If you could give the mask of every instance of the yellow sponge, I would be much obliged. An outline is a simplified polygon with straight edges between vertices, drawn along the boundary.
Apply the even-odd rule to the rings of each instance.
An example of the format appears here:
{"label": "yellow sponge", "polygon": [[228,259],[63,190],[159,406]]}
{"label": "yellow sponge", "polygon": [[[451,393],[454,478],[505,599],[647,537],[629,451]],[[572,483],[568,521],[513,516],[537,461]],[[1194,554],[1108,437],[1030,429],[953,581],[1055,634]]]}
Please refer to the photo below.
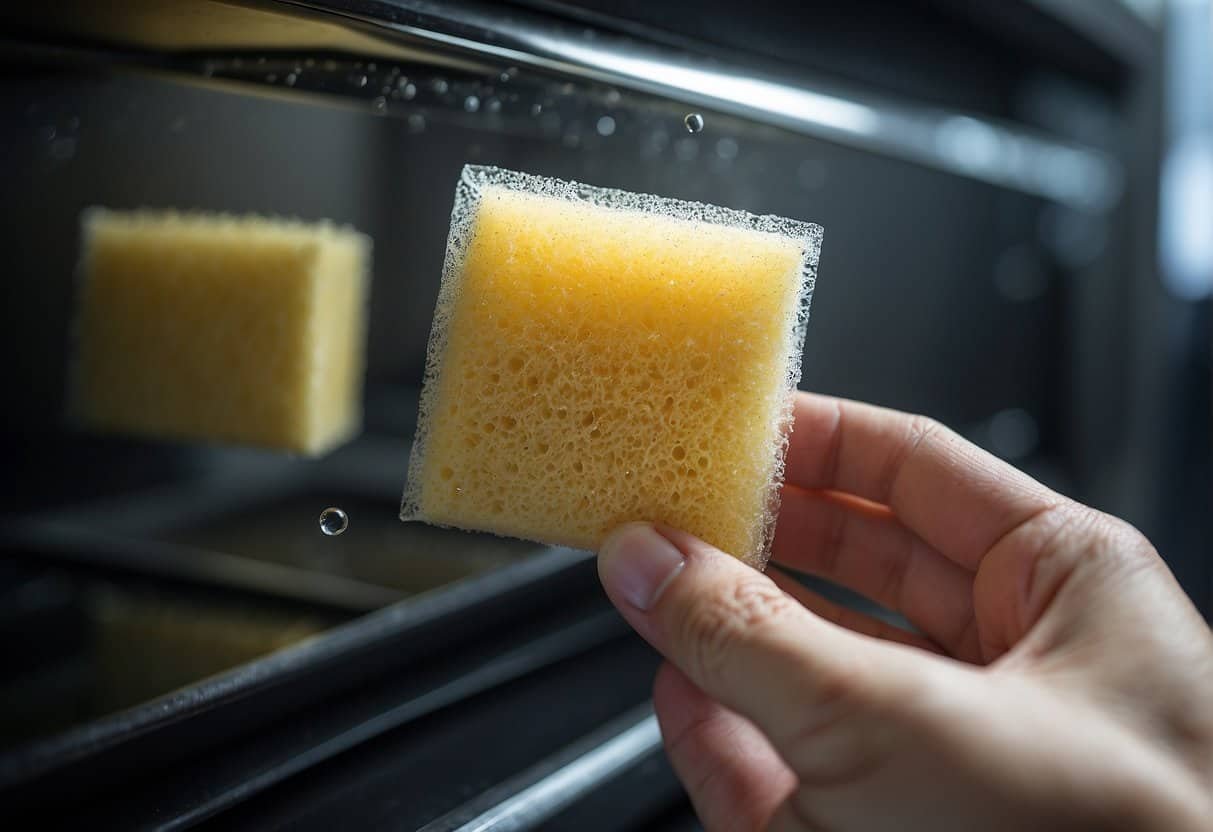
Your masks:
{"label": "yellow sponge", "polygon": [[369,237],[328,224],[217,215],[110,211],[94,207],[83,215],[83,251],[71,409],[78,422],[95,429],[158,437],[252,444],[307,454],[322,454],[360,430],[370,249]]}
{"label": "yellow sponge", "polygon": [[593,549],[615,525],[632,520],[660,521],[682,528],[759,567],[766,563],[777,503],[791,397],[796,383],[821,235],[819,226],[547,179],[470,165],[459,183],[401,517]]}

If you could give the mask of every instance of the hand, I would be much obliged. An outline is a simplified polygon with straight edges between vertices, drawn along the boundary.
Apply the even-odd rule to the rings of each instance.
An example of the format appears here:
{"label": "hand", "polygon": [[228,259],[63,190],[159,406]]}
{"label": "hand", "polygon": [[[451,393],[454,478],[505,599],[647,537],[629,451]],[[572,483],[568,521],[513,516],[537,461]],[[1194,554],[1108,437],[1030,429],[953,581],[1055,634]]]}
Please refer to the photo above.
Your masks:
{"label": "hand", "polygon": [[784,830],[1213,829],[1213,636],[1148,542],[1129,525],[1060,496],[930,420],[851,402],[799,393],[773,554],[775,563],[830,579],[901,613],[919,631],[915,634],[829,602],[776,570],[766,576],[683,532],[634,523],[616,531],[603,546],[598,569],[608,593],[630,624],[668,659],[655,682],[655,704],[668,754],[707,830]]}

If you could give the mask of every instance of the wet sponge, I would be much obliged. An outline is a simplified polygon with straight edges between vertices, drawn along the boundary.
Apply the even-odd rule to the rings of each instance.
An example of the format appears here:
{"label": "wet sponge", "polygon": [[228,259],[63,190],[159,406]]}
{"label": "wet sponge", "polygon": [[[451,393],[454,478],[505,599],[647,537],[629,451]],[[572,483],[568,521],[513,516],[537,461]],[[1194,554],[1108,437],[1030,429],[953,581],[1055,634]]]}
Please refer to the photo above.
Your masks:
{"label": "wet sponge", "polygon": [[83,217],[83,248],[71,409],[76,422],[93,429],[156,437],[243,443],[308,454],[323,453],[360,430],[370,240],[361,234],[326,223],[313,224],[248,217],[90,209]]}
{"label": "wet sponge", "polygon": [[595,548],[613,527],[630,520],[660,521],[682,528],[761,568],[768,556],[788,425],[821,237],[818,226],[480,167],[466,167],[458,189],[401,517],[584,548]]}

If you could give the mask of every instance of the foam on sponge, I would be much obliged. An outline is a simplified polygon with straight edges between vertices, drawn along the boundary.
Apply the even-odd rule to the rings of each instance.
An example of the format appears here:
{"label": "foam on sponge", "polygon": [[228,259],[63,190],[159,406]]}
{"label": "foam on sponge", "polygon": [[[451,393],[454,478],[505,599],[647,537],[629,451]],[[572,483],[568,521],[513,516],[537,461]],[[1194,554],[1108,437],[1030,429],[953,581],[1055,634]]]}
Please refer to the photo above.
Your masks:
{"label": "foam on sponge", "polygon": [[369,237],[331,224],[153,211],[117,212],[94,207],[82,216],[83,242],[71,406],[74,419],[89,428],[155,437],[243,443],[308,454],[321,454],[360,430],[370,246]]}
{"label": "foam on sponge", "polygon": [[821,237],[819,226],[469,165],[459,183],[401,517],[584,548],[595,548],[613,527],[630,520],[660,521],[682,528],[757,566],[765,565],[773,530],[792,395],[796,383]]}

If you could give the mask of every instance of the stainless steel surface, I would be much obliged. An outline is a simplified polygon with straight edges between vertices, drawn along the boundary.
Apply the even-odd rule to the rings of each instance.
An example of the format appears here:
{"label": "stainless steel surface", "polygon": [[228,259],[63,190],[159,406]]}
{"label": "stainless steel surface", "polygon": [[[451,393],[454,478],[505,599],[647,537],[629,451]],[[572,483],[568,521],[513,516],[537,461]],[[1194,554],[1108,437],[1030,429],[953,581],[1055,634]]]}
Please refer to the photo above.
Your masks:
{"label": "stainless steel surface", "polygon": [[[625,727],[604,729],[603,733],[613,734],[606,738],[590,737],[551,760],[537,764],[534,771],[520,774],[515,783],[503,785],[469,804],[424,826],[419,832],[522,832],[536,827],[625,769],[636,764],[661,748],[661,736],[656,717],[646,705],[643,717],[621,717],[619,722],[631,722]],[[475,817],[464,819],[468,810],[476,811]]]}
{"label": "stainless steel surface", "polygon": [[[436,66],[473,68],[514,66],[681,101],[689,108],[702,107],[1044,198],[1085,211],[1107,213],[1119,202],[1125,182],[1120,161],[1100,149],[975,113],[942,109],[846,86],[750,58],[733,62],[608,31],[591,29],[530,10],[471,0],[438,3],[427,0],[272,0],[241,4],[192,2],[167,4],[162,0],[122,0],[101,13],[94,6],[71,3],[78,15],[0,11],[0,21],[128,50],[91,58],[206,74],[204,63],[165,65],[148,59],[147,49],[167,53],[245,50],[335,50],[370,59],[423,61]],[[282,89],[276,74],[256,76],[267,86]],[[344,91],[352,97],[364,97],[370,90],[356,85]],[[193,15],[196,25],[181,25],[182,14]]]}
{"label": "stainless steel surface", "polygon": [[1108,211],[1120,198],[1124,176],[1117,161],[1100,151],[969,114],[943,111],[850,91],[812,79],[756,70],[750,65],[730,64],[604,32],[598,33],[519,10],[472,2],[435,3],[424,0],[398,0],[354,3],[347,0],[281,0],[281,5],[295,6],[345,19],[377,32],[385,31],[504,63],[551,71],[678,100],[898,158],[1093,211]]}

